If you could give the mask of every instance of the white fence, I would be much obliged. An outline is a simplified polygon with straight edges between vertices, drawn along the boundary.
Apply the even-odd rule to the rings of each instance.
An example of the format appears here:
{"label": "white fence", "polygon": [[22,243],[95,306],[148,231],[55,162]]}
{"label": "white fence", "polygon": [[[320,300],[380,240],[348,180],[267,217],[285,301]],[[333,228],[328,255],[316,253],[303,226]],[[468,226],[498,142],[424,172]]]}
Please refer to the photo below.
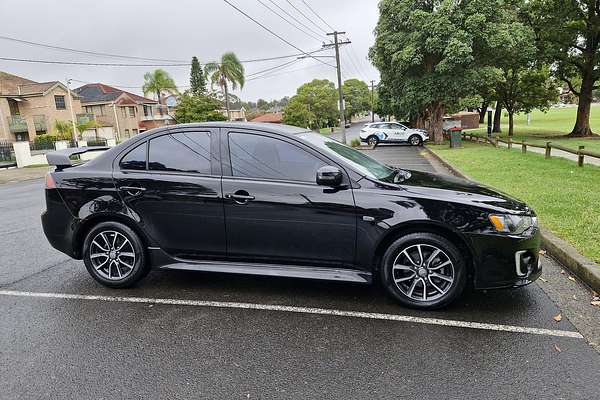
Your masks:
{"label": "white fence", "polygon": [[[21,168],[32,165],[47,165],[48,163],[45,154],[31,154],[30,146],[28,141],[23,141],[21,142],[14,142],[13,145],[16,162],[18,168]],[[55,149],[57,150],[68,149],[69,141],[57,141],[55,144]],[[80,156],[82,160],[88,160],[93,158],[100,154],[99,152],[92,152],[88,153],[85,153]],[[116,146],[116,141],[113,139],[107,139],[107,146],[112,147]],[[83,147],[87,146],[87,141],[78,141],[77,143],[78,147]]]}

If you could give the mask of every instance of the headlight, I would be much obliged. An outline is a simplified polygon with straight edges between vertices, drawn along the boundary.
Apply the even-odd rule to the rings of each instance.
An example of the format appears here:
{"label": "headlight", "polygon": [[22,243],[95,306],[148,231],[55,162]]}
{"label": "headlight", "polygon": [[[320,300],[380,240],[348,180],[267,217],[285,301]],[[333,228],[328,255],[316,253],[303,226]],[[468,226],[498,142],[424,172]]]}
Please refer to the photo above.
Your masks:
{"label": "headlight", "polygon": [[513,234],[521,234],[533,226],[537,227],[537,217],[519,215],[503,214],[490,214],[489,219],[496,231]]}

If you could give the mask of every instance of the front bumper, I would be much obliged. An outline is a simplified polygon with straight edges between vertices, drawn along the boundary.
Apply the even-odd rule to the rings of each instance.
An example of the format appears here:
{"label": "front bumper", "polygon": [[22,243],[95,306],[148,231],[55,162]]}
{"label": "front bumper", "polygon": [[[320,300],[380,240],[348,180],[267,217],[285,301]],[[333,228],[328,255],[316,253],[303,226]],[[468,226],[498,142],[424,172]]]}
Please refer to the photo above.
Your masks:
{"label": "front bumper", "polygon": [[469,234],[468,237],[474,250],[474,288],[479,289],[484,289],[518,287],[530,284],[541,276],[542,268],[539,253],[541,238],[538,228],[534,233],[528,236],[514,236],[494,234]]}

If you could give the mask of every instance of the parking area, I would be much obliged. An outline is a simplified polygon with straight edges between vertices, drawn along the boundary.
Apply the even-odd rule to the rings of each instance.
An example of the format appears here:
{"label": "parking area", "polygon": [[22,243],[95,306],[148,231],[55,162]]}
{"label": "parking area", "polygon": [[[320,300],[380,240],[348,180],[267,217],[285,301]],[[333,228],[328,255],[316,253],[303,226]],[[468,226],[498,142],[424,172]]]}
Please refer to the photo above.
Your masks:
{"label": "parking area", "polygon": [[[8,399],[27,398],[163,398],[262,398],[396,398],[400,397],[441,398],[597,398],[600,379],[600,355],[588,342],[596,342],[600,318],[599,307],[583,309],[578,300],[590,295],[584,287],[567,279],[561,267],[547,257],[543,257],[544,280],[522,289],[481,292],[468,291],[457,303],[442,311],[422,312],[401,308],[376,286],[280,278],[177,271],[153,271],[137,288],[113,290],[102,287],[89,277],[82,264],[50,248],[41,230],[39,216],[44,206],[41,180],[0,185],[0,313],[0,397]],[[435,168],[421,155],[421,149],[407,146],[381,146],[368,154],[391,164],[432,172]]]}

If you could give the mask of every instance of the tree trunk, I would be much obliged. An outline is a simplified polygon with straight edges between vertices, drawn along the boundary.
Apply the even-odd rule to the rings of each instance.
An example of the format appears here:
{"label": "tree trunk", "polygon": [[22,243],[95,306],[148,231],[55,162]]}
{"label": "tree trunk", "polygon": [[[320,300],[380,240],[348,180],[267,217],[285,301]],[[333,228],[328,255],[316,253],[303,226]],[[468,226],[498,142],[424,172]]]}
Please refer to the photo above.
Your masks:
{"label": "tree trunk", "polygon": [[227,120],[230,121],[231,121],[230,108],[230,106],[228,94],[228,88],[227,83],[225,80],[224,85],[225,101],[227,116]]}
{"label": "tree trunk", "polygon": [[485,118],[487,111],[487,110],[489,103],[488,101],[484,101],[482,104],[481,108],[479,110],[479,123],[481,124],[485,123]]}
{"label": "tree trunk", "polygon": [[514,112],[510,111],[508,111],[509,125],[509,127],[508,136],[511,137],[513,136],[514,124],[513,115],[514,117]]}
{"label": "tree trunk", "polygon": [[430,105],[427,115],[427,123],[429,132],[435,144],[441,144],[443,141],[443,120],[444,108],[442,104],[438,102],[435,102]]}
{"label": "tree trunk", "polygon": [[568,136],[571,137],[577,137],[592,136],[593,133],[590,127],[590,121],[589,123],[591,105],[593,98],[592,92],[593,92],[594,81],[592,76],[593,72],[593,68],[588,71],[584,71],[580,92],[575,126],[572,131]]}
{"label": "tree trunk", "polygon": [[494,111],[493,127],[492,132],[499,133],[501,132],[501,116],[502,108],[501,104],[498,100],[496,103],[495,113]]}

